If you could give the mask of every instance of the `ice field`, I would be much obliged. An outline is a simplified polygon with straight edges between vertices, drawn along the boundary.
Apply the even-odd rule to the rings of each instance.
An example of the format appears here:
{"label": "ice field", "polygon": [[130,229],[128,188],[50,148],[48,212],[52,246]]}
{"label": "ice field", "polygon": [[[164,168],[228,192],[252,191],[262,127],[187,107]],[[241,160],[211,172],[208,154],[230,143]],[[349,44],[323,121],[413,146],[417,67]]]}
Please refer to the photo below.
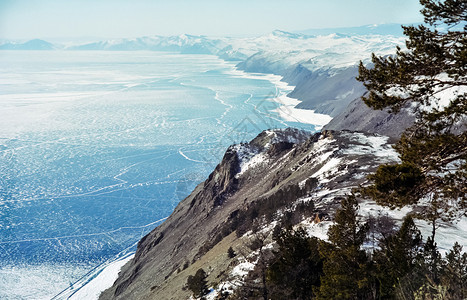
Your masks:
{"label": "ice field", "polygon": [[314,125],[290,121],[293,117],[283,118],[285,109],[279,110],[280,100],[291,88],[277,82],[278,78],[270,75],[248,74],[235,70],[233,63],[228,63],[214,56],[202,55],[186,55],[156,52],[66,51],[0,51],[0,298],[19,299],[50,299],[65,289],[78,289],[93,269],[134,251],[137,241],[164,220],[184,197],[213,170],[229,144],[250,140],[263,129],[291,126],[314,130]]}

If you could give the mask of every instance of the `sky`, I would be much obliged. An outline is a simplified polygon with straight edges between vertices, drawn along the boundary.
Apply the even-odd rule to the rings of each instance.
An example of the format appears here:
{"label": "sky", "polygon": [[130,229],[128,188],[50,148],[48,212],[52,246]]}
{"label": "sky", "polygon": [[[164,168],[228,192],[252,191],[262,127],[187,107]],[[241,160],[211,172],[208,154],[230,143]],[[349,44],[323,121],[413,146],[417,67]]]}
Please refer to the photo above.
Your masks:
{"label": "sky", "polygon": [[88,37],[111,38],[126,38],[153,35],[172,35],[187,34],[217,36],[249,36],[265,34],[277,29],[288,31],[294,31],[317,28],[351,27],[371,24],[394,23],[411,23],[423,21],[419,11],[421,7],[418,0],[256,0],[167,0],[163,1],[155,0],[0,0],[0,39],[65,38],[84,38]]}

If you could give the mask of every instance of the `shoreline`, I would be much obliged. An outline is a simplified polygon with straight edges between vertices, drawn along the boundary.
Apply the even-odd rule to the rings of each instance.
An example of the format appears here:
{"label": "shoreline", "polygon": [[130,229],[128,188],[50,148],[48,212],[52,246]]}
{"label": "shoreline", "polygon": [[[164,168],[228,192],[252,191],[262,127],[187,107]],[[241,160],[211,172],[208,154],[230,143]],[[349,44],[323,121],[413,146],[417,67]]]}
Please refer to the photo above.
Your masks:
{"label": "shoreline", "polygon": [[83,285],[77,290],[67,297],[67,299],[79,300],[98,299],[101,293],[105,290],[111,287],[117,279],[121,269],[125,264],[132,260],[135,254],[136,253],[132,252],[127,255],[112,262],[106,266],[92,279]]}
{"label": "shoreline", "polygon": [[279,75],[263,73],[251,73],[241,70],[234,66],[233,74],[246,78],[262,80],[267,80],[276,86],[275,97],[271,100],[281,105],[272,111],[278,113],[279,115],[284,121],[301,123],[314,125],[316,130],[320,130],[334,118],[324,114],[317,113],[313,110],[309,109],[296,108],[297,105],[303,101],[293,98],[287,96],[289,92],[293,91],[296,88],[283,80],[283,76]]}
{"label": "shoreline", "polygon": [[83,300],[98,299],[100,294],[105,290],[111,287],[118,277],[119,274],[122,267],[132,259],[136,253],[133,251],[122,256],[118,255],[114,259],[107,261],[96,267],[72,285],[53,297],[52,299],[64,299]]}

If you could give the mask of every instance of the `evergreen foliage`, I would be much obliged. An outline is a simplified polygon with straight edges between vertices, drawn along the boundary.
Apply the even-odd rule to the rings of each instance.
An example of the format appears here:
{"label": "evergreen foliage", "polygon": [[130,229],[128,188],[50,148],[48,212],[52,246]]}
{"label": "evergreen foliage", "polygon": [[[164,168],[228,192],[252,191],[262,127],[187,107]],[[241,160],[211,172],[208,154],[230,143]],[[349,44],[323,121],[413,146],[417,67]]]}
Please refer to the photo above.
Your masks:
{"label": "evergreen foliage", "polygon": [[[418,118],[414,125],[404,132],[396,147],[402,162],[396,165],[382,165],[370,178],[375,183],[364,190],[364,194],[373,197],[378,203],[394,207],[400,207],[410,204],[421,204],[424,208],[416,217],[432,222],[432,239],[434,240],[437,221],[453,221],[467,213],[467,97],[464,91],[467,84],[467,5],[465,0],[421,0],[422,10],[427,26],[421,25],[417,27],[411,26],[404,27],[404,32],[408,37],[406,44],[407,50],[397,49],[396,56],[386,57],[372,56],[373,66],[368,68],[360,63],[358,80],[362,81],[369,92],[363,99],[366,104],[375,109],[389,108],[393,112],[410,106],[417,114]],[[448,91],[455,95],[450,104],[440,102],[439,94]]]}
{"label": "evergreen foliage", "polygon": [[342,199],[341,208],[336,211],[335,220],[335,224],[329,228],[328,235],[330,243],[322,242],[319,251],[321,256],[324,260],[323,268],[324,274],[321,278],[321,285],[317,290],[317,299],[364,299],[369,290],[370,285],[367,266],[369,261],[367,254],[361,248],[365,239],[368,228],[368,224],[361,224],[357,216],[358,206],[357,199],[353,195]]}
{"label": "evergreen foliage", "polygon": [[202,268],[198,269],[194,276],[190,275],[187,279],[187,287],[192,291],[194,296],[197,297],[202,297],[208,294],[209,290],[207,284],[207,275],[204,270]]}
{"label": "evergreen foliage", "polygon": [[402,279],[413,271],[417,264],[420,258],[423,245],[421,233],[415,225],[412,216],[407,216],[404,220],[398,232],[383,239],[380,244],[380,250],[375,253],[374,257],[376,269],[376,275],[379,287],[377,293],[381,298],[386,299],[395,298],[395,287],[400,285]]}
{"label": "evergreen foliage", "polygon": [[465,299],[467,292],[467,254],[462,252],[462,248],[457,242],[443,260],[435,243],[429,238],[425,243],[411,215],[405,217],[400,229],[387,231],[380,240],[379,246],[372,255],[364,249],[363,245],[368,233],[367,223],[363,223],[359,220],[357,199],[352,195],[342,201],[341,208],[336,211],[335,224],[329,229],[329,243],[308,236],[304,229],[285,229],[278,226],[274,229],[274,240],[277,244],[274,251],[265,251],[265,237],[251,243],[252,249],[259,249],[259,255],[255,269],[249,273],[242,286],[232,295],[233,299],[386,299],[408,299],[412,300],[423,299],[443,299],[450,300]]}
{"label": "evergreen foliage", "polygon": [[235,252],[232,247],[229,247],[227,253],[229,258],[233,258],[236,257],[237,254]]}
{"label": "evergreen foliage", "polygon": [[319,286],[322,273],[322,260],[319,255],[318,246],[318,239],[309,237],[302,228],[295,231],[289,230],[281,231],[275,239],[278,245],[278,250],[274,252],[275,257],[267,271],[267,282],[271,292],[271,299],[311,299],[314,297],[312,287]]}
{"label": "evergreen foliage", "polygon": [[467,253],[462,253],[462,247],[456,242],[452,250],[446,255],[446,259],[443,265],[441,273],[441,284],[448,287],[446,294],[448,298],[453,299],[467,299]]}

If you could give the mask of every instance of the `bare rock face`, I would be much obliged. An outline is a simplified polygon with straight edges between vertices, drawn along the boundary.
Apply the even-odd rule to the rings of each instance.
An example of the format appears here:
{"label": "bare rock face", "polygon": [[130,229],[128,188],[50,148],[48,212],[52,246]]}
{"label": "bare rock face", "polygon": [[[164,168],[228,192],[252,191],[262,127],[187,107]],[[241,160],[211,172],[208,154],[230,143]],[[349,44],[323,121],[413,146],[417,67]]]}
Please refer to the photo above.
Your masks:
{"label": "bare rock face", "polygon": [[249,143],[231,146],[226,152],[223,159],[206,181],[198,185],[190,196],[181,201],[169,218],[140,241],[134,259],[124,266],[117,280],[111,288],[102,293],[100,299],[185,299],[189,297],[189,291],[183,291],[186,277],[180,279],[183,269],[202,260],[207,250],[222,242],[226,234],[221,234],[224,227],[239,211],[261,199],[278,197],[291,203],[305,197],[314,202],[320,212],[332,214],[341,197],[366,180],[366,175],[373,171],[379,163],[397,161],[397,156],[389,143],[388,137],[372,134],[326,131],[314,134],[294,129],[264,131]]}

